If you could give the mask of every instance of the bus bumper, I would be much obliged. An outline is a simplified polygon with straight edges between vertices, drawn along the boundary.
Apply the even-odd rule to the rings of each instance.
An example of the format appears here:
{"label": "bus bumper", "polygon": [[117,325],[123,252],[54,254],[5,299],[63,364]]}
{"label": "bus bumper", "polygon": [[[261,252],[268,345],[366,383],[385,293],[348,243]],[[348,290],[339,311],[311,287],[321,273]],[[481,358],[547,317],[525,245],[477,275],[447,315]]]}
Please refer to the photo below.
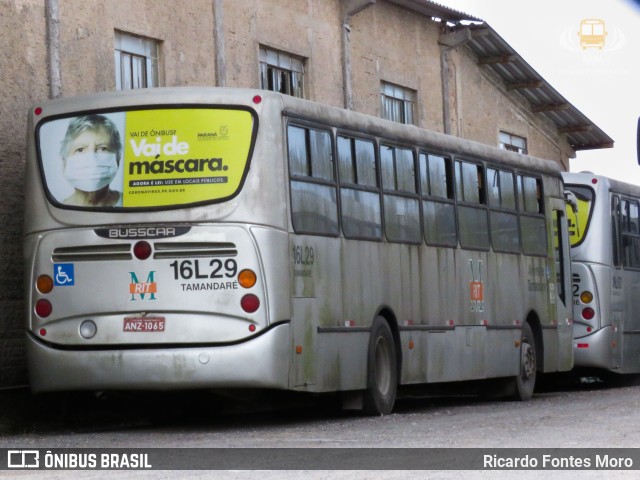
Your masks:
{"label": "bus bumper", "polygon": [[612,356],[611,343],[613,330],[611,326],[605,327],[590,335],[573,340],[574,348],[574,367],[585,367],[610,369],[613,360]]}
{"label": "bus bumper", "polygon": [[286,389],[288,385],[290,349],[289,323],[283,323],[276,326],[259,336],[238,344],[223,346],[210,346],[179,348],[152,348],[109,350],[65,350],[53,348],[27,333],[26,349],[30,384],[33,392],[88,390],[160,390],[214,388],[263,388]]}

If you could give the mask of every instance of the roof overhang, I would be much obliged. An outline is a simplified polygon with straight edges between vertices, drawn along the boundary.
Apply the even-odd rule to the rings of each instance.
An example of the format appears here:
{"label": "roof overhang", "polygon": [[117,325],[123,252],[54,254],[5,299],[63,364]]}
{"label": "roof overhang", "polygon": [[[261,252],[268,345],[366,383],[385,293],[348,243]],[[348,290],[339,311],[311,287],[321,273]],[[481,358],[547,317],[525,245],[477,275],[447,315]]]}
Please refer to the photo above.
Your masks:
{"label": "roof overhang", "polygon": [[495,72],[504,82],[507,90],[519,94],[527,100],[533,112],[542,115],[555,124],[560,134],[565,134],[568,142],[574,151],[613,147],[614,141],[602,130],[559,93],[539,74],[492,28],[487,23],[480,25],[456,26],[448,28],[449,32],[442,34],[440,42],[446,44],[449,35],[465,35],[467,39],[466,44],[477,56],[478,64]]}
{"label": "roof overhang", "polygon": [[605,148],[612,148],[614,142],[610,137],[561,95],[540,75],[491,27],[481,19],[429,0],[386,0],[404,8],[443,23],[445,33],[441,34],[440,43],[446,46],[457,46],[464,43],[477,55],[479,66],[492,70],[504,81],[507,90],[523,97],[528,101],[534,113],[544,116],[557,126],[558,133],[566,135],[567,141],[574,151]]}
{"label": "roof overhang", "polygon": [[387,0],[390,2],[398,5],[404,8],[428,17],[434,17],[446,22],[454,24],[461,22],[484,22],[480,19],[472,16],[460,11],[455,10],[435,2],[426,0]]}

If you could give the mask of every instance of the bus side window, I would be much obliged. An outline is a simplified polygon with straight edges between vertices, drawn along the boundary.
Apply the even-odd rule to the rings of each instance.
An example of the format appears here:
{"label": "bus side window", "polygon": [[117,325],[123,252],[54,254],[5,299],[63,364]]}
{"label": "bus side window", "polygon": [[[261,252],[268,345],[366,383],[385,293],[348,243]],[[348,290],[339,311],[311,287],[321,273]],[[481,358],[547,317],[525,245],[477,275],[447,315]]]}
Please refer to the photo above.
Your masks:
{"label": "bus side window", "polygon": [[565,262],[563,253],[563,245],[566,240],[563,236],[562,223],[565,219],[562,213],[554,209],[552,212],[552,217],[554,236],[556,240],[554,247],[554,258],[556,282],[556,291],[560,299],[565,306],[567,304],[566,299],[565,285],[564,280],[566,273],[564,269]]}
{"label": "bus side window", "polygon": [[338,232],[337,195],[334,174],[332,137],[329,131],[289,125],[288,130],[288,148],[290,173],[291,211],[293,227],[296,233],[303,233],[336,236]]}
{"label": "bus side window", "polygon": [[493,168],[487,168],[487,190],[489,199],[491,226],[491,239],[494,250],[512,253],[516,253],[520,252],[520,242],[516,206],[514,176],[512,172]]}
{"label": "bus side window", "polygon": [[483,176],[483,169],[482,165],[468,162],[456,161],[456,173],[457,199],[467,203],[486,204]]}
{"label": "bus side window", "polygon": [[341,209],[342,226],[345,237],[373,240],[380,240],[382,236],[382,229],[381,210],[375,158],[375,145],[373,141],[342,136],[338,136],[337,140],[340,181]]}
{"label": "bus side window", "polygon": [[380,145],[380,157],[382,173],[385,231],[387,239],[392,242],[422,244],[419,209],[419,203],[417,195],[415,156],[413,150],[396,146]]}
{"label": "bus side window", "polygon": [[483,179],[484,167],[475,163],[456,160],[456,192],[458,219],[458,224],[460,245],[465,248],[488,250],[490,246],[488,220],[486,207],[485,188]]}
{"label": "bus side window", "polygon": [[621,244],[620,223],[620,200],[617,195],[613,195],[611,201],[611,215],[612,237],[612,251],[613,265],[617,267],[621,267],[620,242]]}
{"label": "bus side window", "polygon": [[640,231],[639,206],[638,201],[622,199],[622,244],[623,262],[625,267],[636,268],[640,268]]}
{"label": "bus side window", "polygon": [[542,183],[540,178],[524,175],[517,175],[518,200],[520,217],[520,236],[524,253],[532,255],[546,255],[547,251],[547,243],[546,224],[544,214]]}
{"label": "bus side window", "polygon": [[453,186],[453,174],[450,159],[445,157],[433,154],[420,153],[420,171],[423,212],[424,233],[427,244],[457,247],[456,219]]}

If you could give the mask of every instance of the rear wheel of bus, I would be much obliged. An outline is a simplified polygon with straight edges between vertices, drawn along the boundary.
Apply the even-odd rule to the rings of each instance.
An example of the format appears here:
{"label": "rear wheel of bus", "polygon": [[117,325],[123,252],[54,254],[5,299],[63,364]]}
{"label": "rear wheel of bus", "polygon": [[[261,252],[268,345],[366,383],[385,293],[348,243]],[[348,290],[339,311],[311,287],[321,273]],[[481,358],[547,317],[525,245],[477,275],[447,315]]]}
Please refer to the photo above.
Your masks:
{"label": "rear wheel of bus", "polygon": [[396,350],[393,335],[387,321],[382,317],[378,316],[373,322],[369,344],[367,364],[367,389],[364,394],[363,403],[363,411],[369,415],[385,415],[391,413],[395,402],[398,379]]}
{"label": "rear wheel of bus", "polygon": [[535,386],[537,373],[537,359],[535,339],[530,324],[525,322],[522,329],[522,333],[520,349],[519,373],[513,380],[515,388],[514,398],[517,400],[526,401],[532,398]]}

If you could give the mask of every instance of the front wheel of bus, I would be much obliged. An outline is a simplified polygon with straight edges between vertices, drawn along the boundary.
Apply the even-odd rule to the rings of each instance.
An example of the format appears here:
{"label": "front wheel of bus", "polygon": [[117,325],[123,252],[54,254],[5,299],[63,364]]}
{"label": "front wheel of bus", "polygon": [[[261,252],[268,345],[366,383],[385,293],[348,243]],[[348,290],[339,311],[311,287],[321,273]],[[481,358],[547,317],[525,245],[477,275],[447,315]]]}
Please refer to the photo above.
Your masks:
{"label": "front wheel of bus", "polygon": [[515,378],[515,399],[522,401],[526,401],[531,399],[535,388],[537,369],[537,360],[535,340],[532,329],[528,323],[525,323],[522,330],[520,350],[520,358],[519,373]]}
{"label": "front wheel of bus", "polygon": [[364,394],[363,403],[364,412],[369,415],[386,415],[392,412],[395,401],[398,375],[397,368],[397,361],[395,344],[391,330],[385,319],[377,316],[372,326],[368,352],[367,383],[367,389]]}

